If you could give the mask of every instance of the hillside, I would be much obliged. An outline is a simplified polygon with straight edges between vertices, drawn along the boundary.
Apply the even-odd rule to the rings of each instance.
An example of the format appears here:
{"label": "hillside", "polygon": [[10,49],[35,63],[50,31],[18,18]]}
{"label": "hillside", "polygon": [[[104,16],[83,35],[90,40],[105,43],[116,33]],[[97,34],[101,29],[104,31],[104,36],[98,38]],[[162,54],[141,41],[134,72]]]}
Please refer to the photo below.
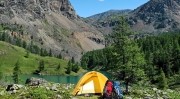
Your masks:
{"label": "hillside", "polygon": [[[74,56],[76,60],[79,60],[81,56],[81,53],[91,50],[98,49],[100,49],[104,47],[103,43],[104,39],[103,40],[103,35],[91,26],[82,21],[82,20],[76,13],[71,4],[68,0],[13,0],[1,0],[0,3],[0,22],[3,26],[4,24],[8,25],[11,25],[12,28],[15,25],[21,26],[22,32],[19,32],[12,30],[9,31],[9,35],[12,31],[15,34],[20,35],[21,39],[26,40],[26,42],[30,42],[32,41],[37,45],[46,49],[49,50],[51,49],[54,55],[62,54],[64,58],[69,59]],[[85,38],[85,40],[81,40],[81,39],[77,37],[80,33],[81,37]],[[85,47],[89,45],[83,45],[85,44],[94,45],[96,46],[91,46],[87,48]],[[98,39],[101,42],[97,42]]]}
{"label": "hillside", "polygon": [[112,33],[112,27],[113,27],[117,24],[118,20],[118,17],[123,15],[125,16],[129,14],[130,11],[131,13],[131,10],[127,9],[123,10],[111,10],[101,13],[94,15],[91,16],[84,19],[85,21],[86,22],[91,25],[95,26],[98,30],[102,32],[102,34],[106,34],[105,35],[110,33],[111,31]]}
{"label": "hillside", "polygon": [[124,13],[116,13],[121,11],[109,11],[102,13],[86,18],[86,20],[91,20],[86,23],[92,24],[104,34],[112,33],[112,28],[118,23],[117,16],[115,19],[114,16],[126,15],[125,16],[126,18],[133,31],[135,31],[139,33],[158,33],[172,31],[176,31],[180,29],[180,6],[179,0],[149,0],[148,2],[133,10],[127,10],[123,11],[122,9],[122,12],[126,12]]}
{"label": "hillside", "polygon": [[[15,64],[18,60],[19,62],[19,63],[22,75],[23,74],[28,74],[32,73],[36,70],[38,69],[39,63],[42,60],[44,60],[45,64],[45,71],[43,71],[47,74],[65,74],[66,69],[67,65],[68,62],[64,60],[55,58],[53,57],[43,57],[33,54],[29,53],[29,57],[24,57],[27,55],[27,51],[24,49],[7,43],[3,42],[0,41],[0,69],[3,73],[3,74],[7,75],[11,75]],[[61,69],[57,71],[56,69],[59,64],[61,65]],[[81,68],[79,72],[82,72]],[[77,74],[75,73],[71,72],[73,73],[71,74]]]}
{"label": "hillside", "polygon": [[165,32],[179,30],[180,28],[180,8],[180,1],[178,0],[150,0],[150,1],[134,10],[129,17],[129,22],[133,29],[133,30],[138,31],[142,33],[143,32],[150,32],[148,33],[157,32]]}

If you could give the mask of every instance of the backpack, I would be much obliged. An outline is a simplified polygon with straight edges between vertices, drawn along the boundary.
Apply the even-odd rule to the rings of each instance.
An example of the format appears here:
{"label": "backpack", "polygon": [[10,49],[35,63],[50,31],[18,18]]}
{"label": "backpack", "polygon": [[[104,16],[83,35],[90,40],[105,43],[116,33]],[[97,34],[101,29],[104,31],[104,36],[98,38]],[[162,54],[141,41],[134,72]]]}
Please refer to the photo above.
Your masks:
{"label": "backpack", "polygon": [[123,99],[123,93],[120,87],[120,82],[118,81],[113,81],[113,93],[114,91],[113,98],[116,99]]}
{"label": "backpack", "polygon": [[112,99],[112,95],[114,87],[113,89],[113,81],[108,80],[107,82],[106,80],[106,83],[104,87],[103,95],[103,99]]}

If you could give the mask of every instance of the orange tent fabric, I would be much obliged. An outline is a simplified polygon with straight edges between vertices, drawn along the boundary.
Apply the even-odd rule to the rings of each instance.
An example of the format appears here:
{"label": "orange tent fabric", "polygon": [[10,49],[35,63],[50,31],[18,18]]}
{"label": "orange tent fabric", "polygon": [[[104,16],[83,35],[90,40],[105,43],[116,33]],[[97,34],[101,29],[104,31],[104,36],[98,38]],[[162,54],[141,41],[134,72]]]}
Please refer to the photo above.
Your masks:
{"label": "orange tent fabric", "polygon": [[75,95],[77,95],[89,93],[99,93],[103,94],[103,90],[106,82],[108,79],[107,77],[100,73],[95,71],[91,71],[91,72],[86,73],[79,81],[76,86],[75,89],[74,89],[72,94]]}

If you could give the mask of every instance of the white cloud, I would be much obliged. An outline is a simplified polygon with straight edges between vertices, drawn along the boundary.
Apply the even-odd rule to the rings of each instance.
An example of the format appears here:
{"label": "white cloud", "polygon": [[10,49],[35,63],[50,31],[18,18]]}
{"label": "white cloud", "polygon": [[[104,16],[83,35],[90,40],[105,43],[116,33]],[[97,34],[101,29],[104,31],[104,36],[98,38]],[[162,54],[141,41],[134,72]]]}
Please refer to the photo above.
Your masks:
{"label": "white cloud", "polygon": [[105,0],[99,0],[97,1],[103,2]]}

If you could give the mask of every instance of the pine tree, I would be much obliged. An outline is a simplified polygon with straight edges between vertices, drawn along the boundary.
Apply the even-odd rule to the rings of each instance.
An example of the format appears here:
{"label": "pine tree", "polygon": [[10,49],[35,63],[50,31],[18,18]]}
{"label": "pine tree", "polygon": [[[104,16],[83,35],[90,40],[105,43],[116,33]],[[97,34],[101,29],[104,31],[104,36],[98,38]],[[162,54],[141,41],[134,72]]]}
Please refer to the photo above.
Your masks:
{"label": "pine tree", "polygon": [[13,77],[12,75],[14,83],[18,84],[19,82],[19,75],[21,71],[20,70],[19,61],[17,61],[13,70]]}
{"label": "pine tree", "polygon": [[39,63],[39,68],[38,66],[39,72],[40,72],[44,70],[45,66],[44,61],[42,59]]}
{"label": "pine tree", "polygon": [[25,49],[26,49],[27,45],[26,41],[23,41],[22,47]]}
{"label": "pine tree", "polygon": [[48,53],[46,49],[44,49],[43,53],[44,55],[42,56],[48,56]]}
{"label": "pine tree", "polygon": [[78,63],[74,63],[76,64],[73,64],[72,69],[72,71],[77,73],[78,72],[80,68],[79,69]]}
{"label": "pine tree", "polygon": [[159,87],[163,89],[166,89],[168,87],[167,80],[165,76],[165,74],[161,68],[160,72],[159,81]]}
{"label": "pine tree", "polygon": [[43,48],[41,48],[40,51],[40,56],[43,56],[44,55]]}
{"label": "pine tree", "polygon": [[17,38],[16,41],[16,45],[20,47],[22,46],[22,43],[20,38]]}
{"label": "pine tree", "polygon": [[61,69],[61,65],[60,62],[56,68],[56,70],[60,70]]}
{"label": "pine tree", "polygon": [[52,57],[52,50],[50,48],[49,52],[49,56]]}
{"label": "pine tree", "polygon": [[57,57],[57,58],[62,59],[62,57],[61,52]]}
{"label": "pine tree", "polygon": [[29,53],[31,53],[27,50],[26,49],[26,53],[25,57],[28,58],[29,58]]}
{"label": "pine tree", "polygon": [[72,57],[71,62],[73,65],[75,62],[75,61],[74,57]]}
{"label": "pine tree", "polygon": [[120,18],[120,22],[118,26],[118,27],[115,28],[114,31],[113,35],[111,36],[113,40],[113,44],[112,44],[114,49],[113,50],[113,59],[114,63],[110,65],[114,65],[112,74],[115,75],[115,79],[118,79],[125,80],[126,86],[126,92],[128,92],[128,87],[129,83],[131,83],[137,81],[142,80],[145,75],[143,68],[144,64],[145,66],[145,61],[144,56],[141,52],[140,49],[137,44],[133,38],[129,38],[129,37],[132,33],[132,31],[130,31],[129,27],[124,17],[122,17]]}
{"label": "pine tree", "polygon": [[66,74],[70,74],[72,69],[72,64],[70,60],[67,65],[66,72]]}
{"label": "pine tree", "polygon": [[1,39],[2,41],[6,41],[6,35],[4,31],[1,36]]}
{"label": "pine tree", "polygon": [[1,70],[0,72],[0,80],[2,80],[3,76],[3,72]]}

